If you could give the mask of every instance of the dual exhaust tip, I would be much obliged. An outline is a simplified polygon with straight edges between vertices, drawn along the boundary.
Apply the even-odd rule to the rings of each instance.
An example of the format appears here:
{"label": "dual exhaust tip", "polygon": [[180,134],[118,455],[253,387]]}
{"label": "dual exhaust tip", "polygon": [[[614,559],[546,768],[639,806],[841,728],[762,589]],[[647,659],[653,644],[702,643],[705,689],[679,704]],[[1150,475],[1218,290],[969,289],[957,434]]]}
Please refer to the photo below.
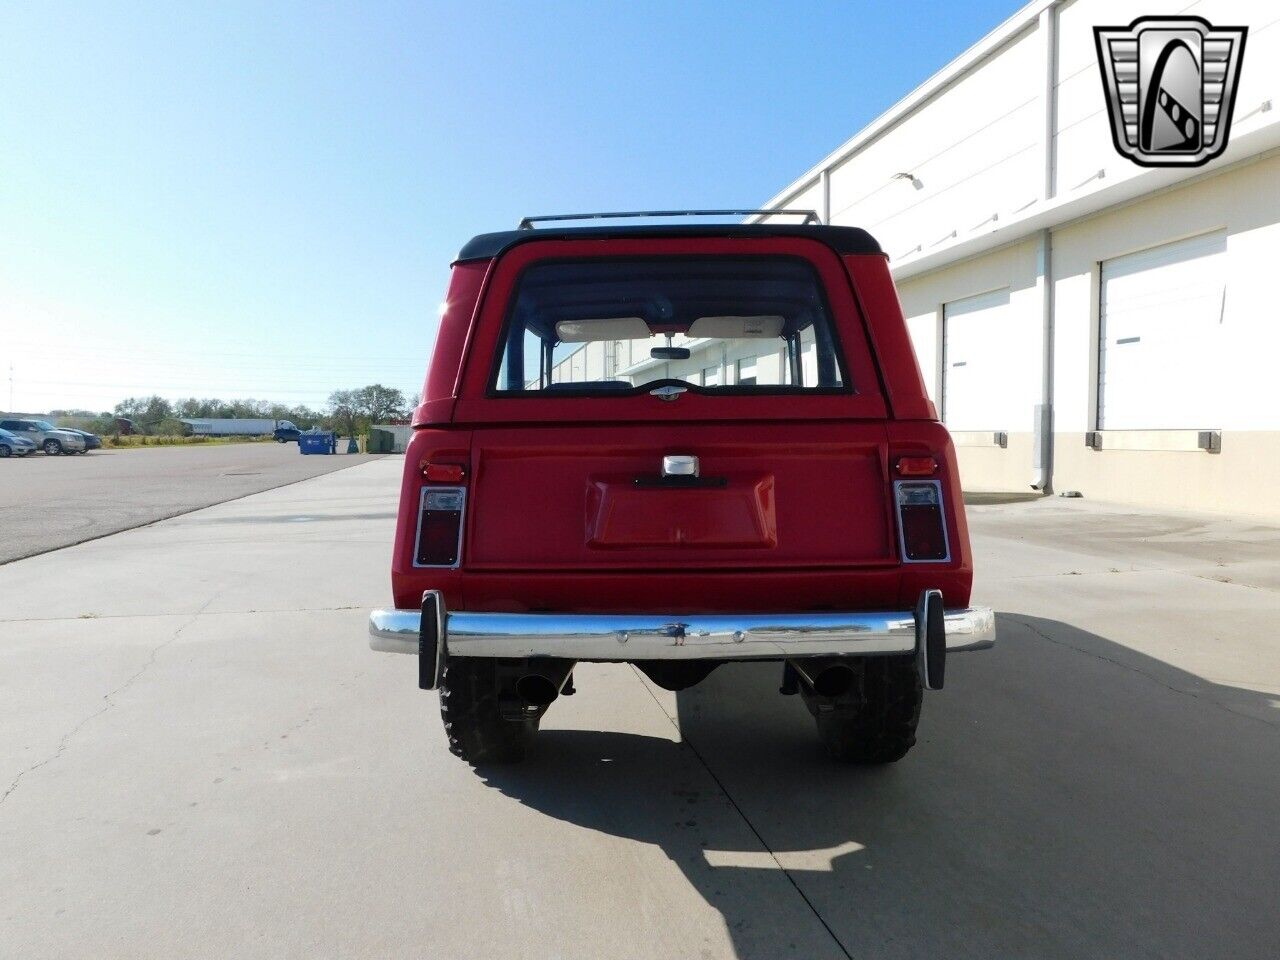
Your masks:
{"label": "dual exhaust tip", "polygon": [[528,705],[540,708],[547,707],[558,698],[569,676],[568,671],[558,681],[542,673],[530,673],[520,676],[515,682],[515,692],[518,698]]}
{"label": "dual exhaust tip", "polygon": [[855,672],[849,664],[840,660],[789,660],[789,664],[807,685],[819,696],[829,698],[839,697],[850,690],[855,680]]}

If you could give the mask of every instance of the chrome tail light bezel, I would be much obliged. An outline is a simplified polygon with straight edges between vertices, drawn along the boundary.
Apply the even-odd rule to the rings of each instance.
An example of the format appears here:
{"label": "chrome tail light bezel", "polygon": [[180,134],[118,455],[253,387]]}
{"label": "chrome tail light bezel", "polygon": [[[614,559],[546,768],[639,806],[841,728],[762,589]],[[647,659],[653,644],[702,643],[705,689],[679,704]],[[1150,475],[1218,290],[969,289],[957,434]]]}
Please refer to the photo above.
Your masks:
{"label": "chrome tail light bezel", "polygon": [[[433,485],[423,485],[420,495],[416,529],[413,545],[413,567],[419,569],[457,569],[461,564],[461,558],[466,519],[467,497],[467,487],[457,485]],[[428,498],[435,495],[457,495],[458,526],[452,562],[444,563],[425,563],[421,561],[423,547],[422,540],[424,525],[429,508]]]}
{"label": "chrome tail light bezel", "polygon": [[[897,535],[901,564],[938,564],[949,563],[952,558],[946,504],[940,479],[900,479],[893,482],[894,511],[897,524]],[[913,559],[909,556],[906,541],[903,513],[902,490],[909,487],[931,487],[935,493],[942,538],[943,556]]]}

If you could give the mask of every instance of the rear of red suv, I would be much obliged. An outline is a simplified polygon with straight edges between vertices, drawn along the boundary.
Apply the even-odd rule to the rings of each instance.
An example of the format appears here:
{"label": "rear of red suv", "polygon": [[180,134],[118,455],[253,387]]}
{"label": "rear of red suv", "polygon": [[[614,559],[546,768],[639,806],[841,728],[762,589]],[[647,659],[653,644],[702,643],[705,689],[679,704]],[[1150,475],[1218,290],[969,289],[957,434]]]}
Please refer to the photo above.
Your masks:
{"label": "rear of red suv", "polygon": [[686,688],[726,661],[780,661],[781,690],[802,696],[833,756],[858,763],[899,760],[913,744],[923,689],[942,687],[946,652],[989,647],[995,636],[991,611],[969,606],[972,566],[953,449],[925,392],[883,253],[861,229],[805,225],[529,229],[476,237],[458,259],[406,461],[393,566],[394,610],[373,612],[370,629],[373,648],[417,654],[420,687],[438,689],[452,750],[471,762],[520,759],[550,703],[572,689],[578,661],[630,662],[667,689]]}

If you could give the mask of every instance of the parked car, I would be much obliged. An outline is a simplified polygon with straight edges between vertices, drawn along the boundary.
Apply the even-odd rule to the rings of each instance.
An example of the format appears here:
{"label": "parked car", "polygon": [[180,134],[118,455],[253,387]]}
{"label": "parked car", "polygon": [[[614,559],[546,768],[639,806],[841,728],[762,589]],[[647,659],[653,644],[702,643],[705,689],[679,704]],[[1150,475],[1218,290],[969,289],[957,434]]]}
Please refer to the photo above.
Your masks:
{"label": "parked car", "polygon": [[942,688],[947,654],[990,647],[996,635],[992,610],[970,604],[972,559],[953,444],[926,392],[884,253],[869,233],[850,227],[775,224],[531,229],[518,230],[475,237],[457,259],[405,462],[391,574],[395,608],[370,614],[371,647],[417,655],[419,687],[437,689],[450,750],[471,763],[521,760],[545,712],[561,693],[572,692],[577,662],[628,662],[663,689],[683,690],[730,661],[778,661],[782,694],[799,694],[833,758],[874,765],[900,760],[914,743],[924,690]]}
{"label": "parked car", "polygon": [[0,427],[0,458],[7,458],[11,456],[24,456],[36,449],[36,444],[26,438],[13,433]]}
{"label": "parked car", "polygon": [[85,442],[85,449],[88,450],[100,449],[102,445],[101,439],[95,434],[82,430],[71,428],[60,427],[56,429],[80,436]]}
{"label": "parked car", "polygon": [[0,428],[30,440],[48,455],[55,455],[65,453],[84,453],[87,447],[85,440],[77,432],[57,428],[46,420],[32,419],[0,419]]}
{"label": "parked car", "polygon": [[291,421],[285,420],[280,420],[272,433],[276,441],[281,443],[290,442],[298,442],[301,432]]}

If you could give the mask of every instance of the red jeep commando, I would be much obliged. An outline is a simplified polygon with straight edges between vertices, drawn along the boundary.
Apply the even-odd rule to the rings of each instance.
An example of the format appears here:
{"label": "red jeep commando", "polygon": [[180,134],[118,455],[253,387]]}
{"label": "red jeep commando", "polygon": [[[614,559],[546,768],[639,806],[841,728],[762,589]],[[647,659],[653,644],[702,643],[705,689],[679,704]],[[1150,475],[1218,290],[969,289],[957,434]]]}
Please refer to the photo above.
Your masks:
{"label": "red jeep commando", "polygon": [[520,760],[548,707],[572,687],[577,662],[628,662],[663,689],[686,689],[727,661],[778,661],[783,694],[800,693],[833,757],[871,764],[897,761],[913,746],[924,689],[941,689],[947,653],[991,647],[996,632],[991,609],[970,606],[972,560],[953,445],[926,393],[883,251],[864,230],[811,223],[655,226],[535,227],[526,219],[518,230],[477,236],[463,248],[455,264],[405,463],[392,567],[395,608],[371,613],[372,648],[417,655],[419,687],[436,690],[451,751],[471,763]]}

